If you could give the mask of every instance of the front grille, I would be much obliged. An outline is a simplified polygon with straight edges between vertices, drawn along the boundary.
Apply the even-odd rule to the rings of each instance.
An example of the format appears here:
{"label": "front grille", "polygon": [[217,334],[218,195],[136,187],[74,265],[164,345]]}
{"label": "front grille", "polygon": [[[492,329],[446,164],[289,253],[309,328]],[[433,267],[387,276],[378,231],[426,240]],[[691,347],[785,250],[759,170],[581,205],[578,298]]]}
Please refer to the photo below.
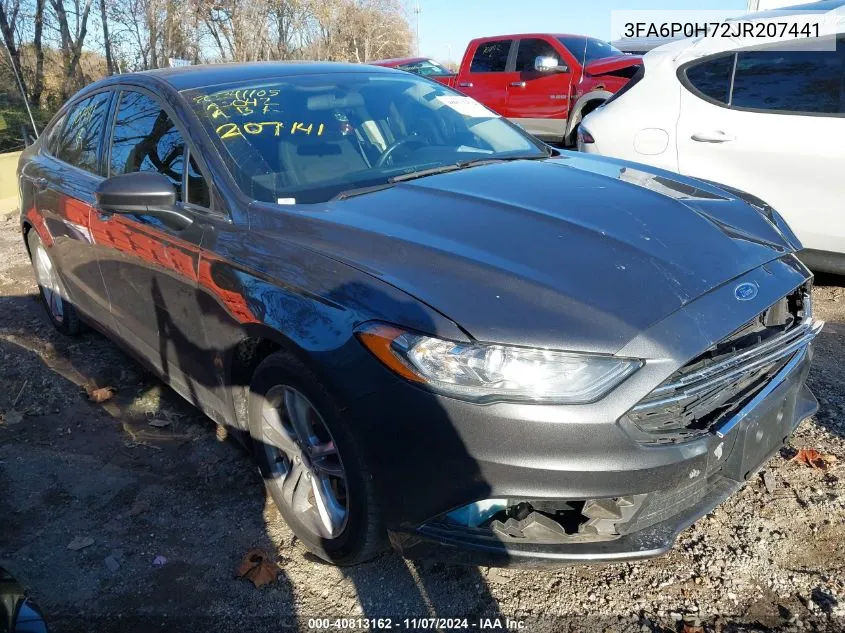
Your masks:
{"label": "front grille", "polygon": [[696,438],[717,428],[735,414],[771,381],[774,376],[797,354],[802,352],[820,330],[822,323],[812,320],[809,285],[805,285],[788,295],[678,370],[632,409],[627,416],[647,437],[649,443],[681,442]]}

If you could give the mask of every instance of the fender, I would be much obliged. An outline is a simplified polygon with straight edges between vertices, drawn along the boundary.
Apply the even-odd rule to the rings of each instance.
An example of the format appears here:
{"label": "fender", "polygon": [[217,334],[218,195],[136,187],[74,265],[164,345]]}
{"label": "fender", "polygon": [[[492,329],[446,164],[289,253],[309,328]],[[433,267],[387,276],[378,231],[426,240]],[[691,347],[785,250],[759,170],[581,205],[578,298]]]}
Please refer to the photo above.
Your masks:
{"label": "fender", "polygon": [[603,102],[609,99],[613,93],[603,89],[594,89],[582,95],[571,108],[570,116],[567,125],[565,137],[566,140],[571,140],[570,138],[577,126],[583,118],[582,113],[586,105],[593,101],[599,101]]}

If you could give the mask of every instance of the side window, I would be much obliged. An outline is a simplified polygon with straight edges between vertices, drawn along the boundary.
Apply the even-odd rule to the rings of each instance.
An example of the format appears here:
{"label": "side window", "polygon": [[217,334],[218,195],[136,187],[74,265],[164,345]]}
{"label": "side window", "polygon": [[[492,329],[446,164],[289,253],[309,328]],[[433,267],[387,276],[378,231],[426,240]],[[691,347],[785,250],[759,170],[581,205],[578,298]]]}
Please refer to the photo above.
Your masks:
{"label": "side window", "polygon": [[688,67],[685,72],[686,78],[695,90],[705,96],[727,105],[730,99],[731,76],[733,71],[734,55],[720,57],[708,59]]}
{"label": "side window", "polygon": [[516,72],[533,72],[536,57],[540,56],[547,57],[554,57],[560,61],[560,56],[551,44],[542,39],[523,39],[519,41],[515,67]]}
{"label": "side window", "polygon": [[819,113],[841,113],[841,93],[845,71],[842,53],[837,51],[777,50],[759,50],[738,53],[731,106],[741,108],[786,112]]}
{"label": "side window", "polygon": [[183,176],[185,169],[185,144],[171,119],[155,100],[139,92],[125,91],[121,93],[114,125],[109,161],[109,174],[113,176],[126,173],[150,171],[160,173],[169,178],[177,190],[177,196],[181,201]]}
{"label": "side window", "polygon": [[92,173],[98,173],[98,153],[100,140],[107,115],[111,92],[102,92],[82,101],[69,111],[55,148],[54,155],[61,160]]}
{"label": "side window", "polygon": [[472,60],[470,70],[471,73],[497,72],[505,72],[511,45],[513,40],[498,40],[481,43],[477,48]]}
{"label": "side window", "polygon": [[187,192],[187,201],[191,204],[207,208],[210,208],[210,196],[208,186],[196,164],[192,155],[188,165]]}
{"label": "side window", "polygon": [[49,131],[45,139],[44,144],[45,151],[50,154],[55,156],[58,150],[59,142],[63,128],[66,119],[66,115],[62,115],[55,123]]}

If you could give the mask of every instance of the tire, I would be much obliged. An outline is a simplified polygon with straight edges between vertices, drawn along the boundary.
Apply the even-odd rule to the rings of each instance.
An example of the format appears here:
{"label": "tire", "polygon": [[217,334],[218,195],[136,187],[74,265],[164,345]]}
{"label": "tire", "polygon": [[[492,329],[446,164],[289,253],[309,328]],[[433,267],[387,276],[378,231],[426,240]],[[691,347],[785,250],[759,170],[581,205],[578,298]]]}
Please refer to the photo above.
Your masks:
{"label": "tire", "polygon": [[39,292],[42,304],[52,325],[63,334],[73,336],[81,332],[84,328],[77,311],[67,298],[67,292],[49,252],[34,229],[30,229],[27,234],[27,242],[35,275],[39,286]]}
{"label": "tire", "polygon": [[[297,537],[317,556],[336,565],[354,565],[373,558],[386,549],[387,541],[382,513],[377,502],[374,482],[355,440],[332,397],[303,363],[291,354],[281,351],[269,355],[256,369],[251,379],[248,408],[248,421],[255,457],[269,493],[284,519]],[[338,471],[338,465],[343,477],[325,474]],[[341,522],[339,509],[342,505],[346,509]],[[307,433],[300,432],[304,424],[310,429]]]}

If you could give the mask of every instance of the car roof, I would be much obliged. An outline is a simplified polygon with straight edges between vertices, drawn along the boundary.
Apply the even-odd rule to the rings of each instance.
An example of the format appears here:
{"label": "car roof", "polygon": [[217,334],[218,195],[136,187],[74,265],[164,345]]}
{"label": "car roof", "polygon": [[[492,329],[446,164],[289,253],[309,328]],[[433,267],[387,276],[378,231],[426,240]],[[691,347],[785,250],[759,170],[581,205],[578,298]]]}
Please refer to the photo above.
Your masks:
{"label": "car roof", "polygon": [[814,2],[801,3],[776,9],[759,12],[762,14],[780,12],[809,12],[820,11],[824,12],[833,10],[845,6],[845,0],[818,0]]}
{"label": "car roof", "polygon": [[179,91],[214,85],[225,84],[241,81],[258,81],[297,76],[344,73],[380,73],[401,72],[390,68],[360,64],[333,62],[286,61],[288,62],[262,62],[207,64],[158,69],[114,76],[110,78],[113,82],[134,77],[147,77],[166,82]]}
{"label": "car roof", "polygon": [[[845,0],[824,0],[815,2],[755,13],[747,13],[730,21],[746,21],[751,22],[773,20],[786,23],[796,22],[800,23],[808,16],[817,16],[820,37],[828,37],[841,31],[841,22]],[[746,38],[706,37],[696,37],[673,41],[649,51],[644,58],[647,65],[661,58],[672,58],[678,63],[712,54],[731,51],[747,47],[755,43]],[[764,39],[766,43],[790,41],[796,39],[787,33],[781,37]],[[837,20],[822,19],[822,15],[829,12],[836,12]]]}

